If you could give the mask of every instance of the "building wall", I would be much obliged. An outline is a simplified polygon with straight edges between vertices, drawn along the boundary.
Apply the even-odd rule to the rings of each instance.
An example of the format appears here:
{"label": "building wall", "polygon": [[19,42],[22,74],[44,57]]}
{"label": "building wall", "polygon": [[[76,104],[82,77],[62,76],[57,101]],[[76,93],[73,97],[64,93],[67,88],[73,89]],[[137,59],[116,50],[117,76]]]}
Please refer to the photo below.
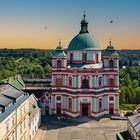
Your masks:
{"label": "building wall", "polygon": [[[9,140],[7,139],[14,140],[29,140],[30,138],[30,133],[31,135],[34,130],[34,134],[36,133],[35,128],[37,131],[39,124],[40,126],[41,121],[40,120],[40,115],[41,117],[40,111],[35,115],[33,120],[34,120],[31,124],[29,128],[29,124],[30,120],[29,117],[29,98],[27,98],[24,102],[9,115],[0,123],[0,140]],[[32,139],[33,137],[33,135],[31,137]]]}
{"label": "building wall", "polygon": [[127,121],[127,129],[131,136],[134,140],[140,140],[140,138],[137,134],[133,127],[129,121]]}
{"label": "building wall", "polygon": [[21,104],[17,109],[17,139],[19,140],[21,140],[19,139],[24,140],[24,138],[27,139],[29,138],[29,124],[28,126],[29,120],[29,100],[27,100]]}
{"label": "building wall", "polygon": [[34,136],[36,132],[37,131],[39,126],[40,126],[41,122],[41,116],[40,118],[41,114],[40,110],[39,109],[37,113],[36,111],[36,113],[33,120],[30,122],[30,126],[29,130],[30,128],[29,140],[31,140]]}
{"label": "building wall", "polygon": [[[62,98],[62,100],[60,102],[62,106],[62,110],[61,113],[65,113],[71,116],[75,117],[80,115],[80,103],[89,103],[90,105],[90,112],[91,112],[90,116],[97,117],[101,115],[108,114],[109,114],[110,104],[114,105],[113,106],[114,114],[118,113],[119,105],[119,98],[118,93],[108,93],[103,93],[100,95],[97,94],[97,95],[93,97],[93,94],[85,94],[85,97],[83,94],[77,93],[77,95],[76,96],[69,93],[70,94],[63,92],[65,93],[63,93],[60,92],[55,95],[55,94],[52,96],[55,101],[52,105],[54,106],[55,110],[54,112],[56,113],[56,107],[57,101],[56,100],[57,96],[61,96]],[[68,99],[71,98],[72,100],[72,109],[69,113],[68,103]],[[99,101],[101,98],[101,102],[102,104],[100,109],[99,107]],[[113,97],[113,101],[108,100],[110,99],[108,98]],[[117,94],[117,96],[115,95]]]}
{"label": "building wall", "polygon": [[[16,140],[24,140],[24,136],[26,140],[29,138],[29,128],[28,124],[29,116],[29,104],[27,99],[25,102],[24,102],[5,119],[0,123],[0,140],[3,140],[12,139],[12,138]],[[20,111],[21,110],[23,111]]]}
{"label": "building wall", "polygon": [[[90,104],[90,108],[91,116],[96,117],[106,114],[110,114],[109,113],[113,107],[114,111],[115,115],[116,114],[119,108],[119,90],[119,70],[118,57],[113,56],[105,58],[103,56],[103,61],[104,65],[102,68],[102,64],[101,51],[99,50],[94,51],[90,50],[76,50],[72,51],[67,51],[67,59],[69,64],[70,56],[71,52],[73,55],[73,60],[72,64],[86,63],[93,64],[96,68],[84,68],[86,69],[80,68],[73,68],[67,67],[64,71],[62,70],[57,69],[57,71],[52,71],[53,77],[52,99],[51,100],[51,108],[55,110],[54,112],[56,113],[56,106],[57,102],[56,99],[55,94],[60,95],[61,95],[62,99],[61,101],[62,109],[62,110],[66,110],[66,112],[68,115],[76,117],[76,116],[80,115],[80,104],[86,102]],[[62,77],[63,83],[63,85],[57,87],[56,82],[56,78],[58,75]],[[82,82],[84,79],[88,79],[89,85],[86,89],[82,87]],[[71,112],[69,111],[68,106],[68,98],[71,97],[72,99],[72,108]],[[109,60],[112,59],[113,61],[113,68],[109,68],[110,63]],[[83,53],[86,53],[86,57],[87,57],[84,61],[87,61],[83,63],[83,58]],[[70,77],[72,81],[72,85],[70,85],[69,81]],[[113,96],[113,101],[109,100],[110,96]],[[97,65],[97,69],[95,63],[101,64],[99,69],[99,65]],[[101,107],[99,107],[99,102],[101,99]],[[57,90],[54,92],[53,94],[53,90]],[[64,112],[65,111],[61,111],[61,113]],[[98,56],[98,60],[96,60],[97,58]]]}
{"label": "building wall", "polygon": [[16,131],[15,133],[16,125],[16,111],[14,111],[8,116],[7,117],[7,118],[0,123],[0,140],[4,140],[9,138],[10,139],[14,137],[15,139],[16,137]]}

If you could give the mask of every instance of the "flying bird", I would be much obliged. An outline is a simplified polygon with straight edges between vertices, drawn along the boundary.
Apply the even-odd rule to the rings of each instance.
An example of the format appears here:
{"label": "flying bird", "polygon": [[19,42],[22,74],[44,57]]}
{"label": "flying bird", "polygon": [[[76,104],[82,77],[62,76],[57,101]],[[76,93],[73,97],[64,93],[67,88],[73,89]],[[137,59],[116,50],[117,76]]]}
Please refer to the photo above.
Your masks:
{"label": "flying bird", "polygon": [[45,26],[45,29],[47,29],[47,26]]}
{"label": "flying bird", "polygon": [[111,20],[110,23],[113,23],[113,20]]}

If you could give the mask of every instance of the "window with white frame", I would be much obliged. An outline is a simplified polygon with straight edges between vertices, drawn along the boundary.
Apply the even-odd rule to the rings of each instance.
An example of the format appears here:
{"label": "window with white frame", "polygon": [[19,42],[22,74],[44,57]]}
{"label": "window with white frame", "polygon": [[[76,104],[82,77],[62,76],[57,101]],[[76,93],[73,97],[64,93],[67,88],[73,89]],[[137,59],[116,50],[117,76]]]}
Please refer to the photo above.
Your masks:
{"label": "window with white frame", "polygon": [[20,125],[20,135],[22,132],[22,122]]}
{"label": "window with white frame", "polygon": [[25,132],[23,139],[24,140],[26,140],[26,136],[25,138],[26,133]]}
{"label": "window with white frame", "polygon": [[102,108],[102,98],[100,98],[99,101],[99,110],[103,109]]}
{"label": "window with white frame", "polygon": [[57,101],[61,101],[61,96],[57,96]]}
{"label": "window with white frame", "polygon": [[12,140],[15,140],[15,133],[13,133],[12,136]]}
{"label": "window with white frame", "polygon": [[24,130],[26,127],[26,117],[24,120]]}
{"label": "window with white frame", "polygon": [[110,101],[114,101],[114,97],[112,96],[110,97],[109,98]]}
{"label": "window with white frame", "polygon": [[22,116],[22,108],[20,108],[20,116]]}
{"label": "window with white frame", "polygon": [[26,112],[26,108],[24,104],[24,114]]}
{"label": "window with white frame", "polygon": [[9,129],[9,123],[6,123],[6,130],[8,133]]}
{"label": "window with white frame", "polygon": [[16,118],[12,117],[12,125],[16,124],[15,123],[15,119]]}

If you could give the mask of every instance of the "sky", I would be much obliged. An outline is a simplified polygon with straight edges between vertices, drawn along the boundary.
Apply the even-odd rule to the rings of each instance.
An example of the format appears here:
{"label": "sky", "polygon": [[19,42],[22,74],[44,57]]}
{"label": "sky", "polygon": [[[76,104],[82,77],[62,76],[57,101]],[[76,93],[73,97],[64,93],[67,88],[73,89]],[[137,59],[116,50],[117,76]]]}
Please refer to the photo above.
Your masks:
{"label": "sky", "polygon": [[[88,29],[90,34],[98,41],[102,49],[106,48],[109,43],[109,39],[111,38],[113,46],[117,49],[140,49],[140,0],[0,0],[0,48],[33,48],[52,49],[56,48],[60,38],[63,47],[67,48],[72,38],[78,34],[80,30],[80,23],[83,18],[83,11],[86,10],[86,20],[88,21],[89,25]],[[110,20],[113,20],[113,23],[109,24]]]}

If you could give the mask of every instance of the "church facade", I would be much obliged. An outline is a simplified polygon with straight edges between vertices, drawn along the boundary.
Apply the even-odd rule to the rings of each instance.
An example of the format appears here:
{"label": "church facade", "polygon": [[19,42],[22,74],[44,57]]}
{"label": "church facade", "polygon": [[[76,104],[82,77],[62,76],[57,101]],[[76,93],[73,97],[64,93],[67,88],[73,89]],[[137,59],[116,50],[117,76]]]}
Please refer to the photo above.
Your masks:
{"label": "church facade", "polygon": [[52,83],[51,106],[51,114],[66,114],[72,117],[84,116],[93,117],[97,117],[109,114],[113,115],[118,114],[119,108],[119,56],[110,41],[103,54],[101,54],[101,49],[99,44],[94,37],[91,36],[88,30],[88,22],[85,20],[85,14],[81,23],[81,29],[78,35],[73,38],[69,44],[69,45],[65,52],[61,45],[61,41],[55,50],[52,57]]}

